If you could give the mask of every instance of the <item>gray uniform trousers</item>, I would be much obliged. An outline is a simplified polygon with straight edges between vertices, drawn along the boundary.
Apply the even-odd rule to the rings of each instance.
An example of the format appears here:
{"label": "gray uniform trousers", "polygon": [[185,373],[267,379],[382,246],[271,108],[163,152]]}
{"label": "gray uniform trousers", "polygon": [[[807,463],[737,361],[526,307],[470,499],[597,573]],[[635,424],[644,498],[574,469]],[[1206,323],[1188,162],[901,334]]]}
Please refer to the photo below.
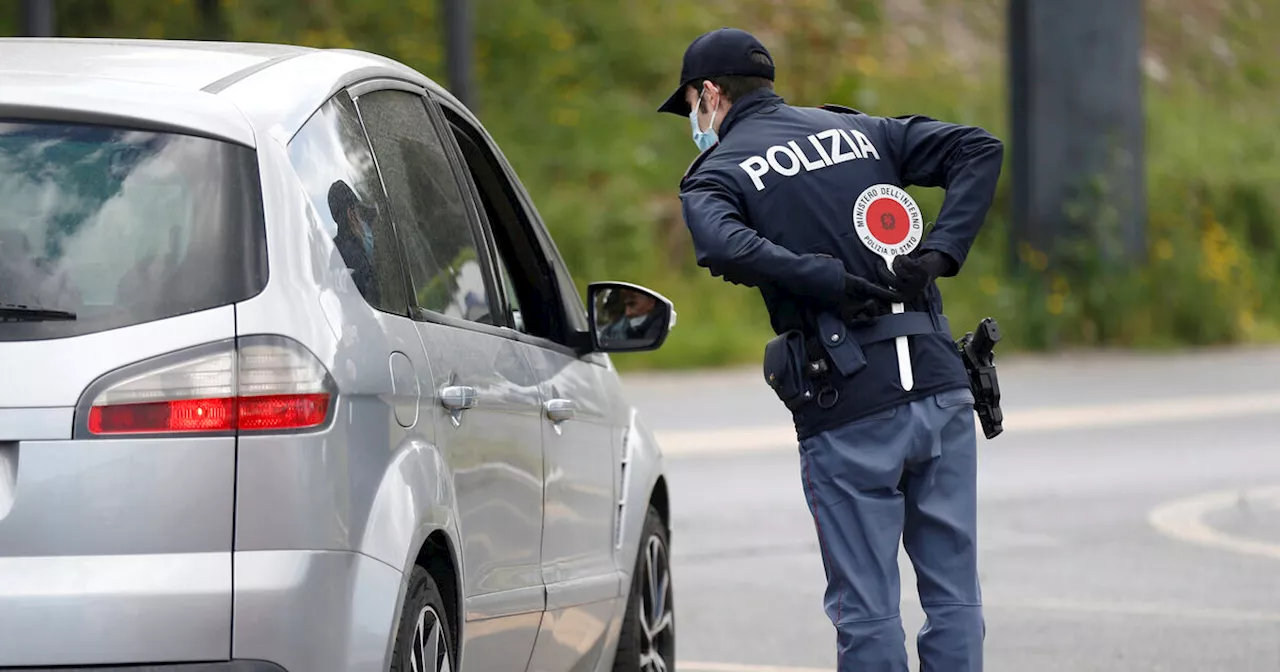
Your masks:
{"label": "gray uniform trousers", "polygon": [[900,580],[897,560],[900,537],[918,576],[917,589],[927,620],[917,639],[921,672],[981,672],[985,631],[977,564],[976,539],[976,435],[972,393],[964,387],[903,404],[800,441],[801,477],[819,540],[828,584],[824,601],[825,610],[837,630],[838,672],[908,672],[908,662],[900,613]]}

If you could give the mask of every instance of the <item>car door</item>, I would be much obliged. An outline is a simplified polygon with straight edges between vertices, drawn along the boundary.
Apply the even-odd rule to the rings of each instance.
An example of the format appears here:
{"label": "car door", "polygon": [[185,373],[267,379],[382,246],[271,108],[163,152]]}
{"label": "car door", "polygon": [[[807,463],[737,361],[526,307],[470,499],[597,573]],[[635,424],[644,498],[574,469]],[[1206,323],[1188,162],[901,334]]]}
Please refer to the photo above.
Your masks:
{"label": "car door", "polygon": [[584,656],[599,655],[595,646],[603,639],[615,599],[622,593],[613,551],[620,441],[615,440],[613,408],[602,383],[601,359],[579,357],[571,346],[577,333],[586,330],[586,318],[574,289],[561,287],[562,278],[537,233],[540,225],[510,169],[482,130],[445,106],[442,111],[451,131],[494,244],[503,293],[511,314],[539,381],[545,415],[541,428],[544,450],[546,484],[543,511],[542,575],[547,587],[547,615],[529,669],[533,671],[578,669]]}
{"label": "car door", "polygon": [[465,621],[460,655],[468,670],[523,670],[528,662],[545,604],[541,565],[544,462],[541,440],[542,403],[537,377],[512,331],[501,326],[504,311],[493,279],[488,250],[439,129],[421,91],[400,83],[372,82],[352,89],[386,190],[396,231],[403,247],[413,313],[432,369],[422,386],[436,395],[437,442],[443,447],[452,477],[461,546]]}

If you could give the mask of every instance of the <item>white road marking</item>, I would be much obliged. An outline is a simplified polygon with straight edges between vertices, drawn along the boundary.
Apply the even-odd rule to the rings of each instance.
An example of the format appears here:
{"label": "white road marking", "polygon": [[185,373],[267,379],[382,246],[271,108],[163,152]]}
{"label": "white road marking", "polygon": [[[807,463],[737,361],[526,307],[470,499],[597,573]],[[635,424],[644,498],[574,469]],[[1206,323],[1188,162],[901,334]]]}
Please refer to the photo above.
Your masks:
{"label": "white road marking", "polygon": [[1059,612],[1071,612],[1130,616],[1159,617],[1209,621],[1280,623],[1280,613],[1274,612],[1210,608],[1176,604],[1127,602],[1098,602],[1050,598],[1021,600],[985,599],[984,604],[987,609],[1035,610]]}
{"label": "white road marking", "polygon": [[[1280,623],[1280,612],[1216,608],[1175,603],[1120,601],[1102,601],[1052,597],[1012,597],[1006,598],[988,595],[983,600],[986,610],[1027,610],[1170,618],[1213,621]],[[913,611],[920,612],[919,597],[908,589],[903,591],[901,603],[904,607],[910,606]],[[911,577],[912,581],[903,580],[903,586],[908,585],[914,581],[914,574],[904,571],[903,577]]]}
{"label": "white road marking", "polygon": [[[1005,411],[1004,425],[1006,435],[1049,432],[1066,430],[1137,426],[1164,422],[1235,418],[1280,412],[1280,393],[1249,394],[1188,397],[1137,403],[1067,406],[1021,411]],[[794,428],[789,424],[769,424],[734,428],[657,432],[656,436],[664,454],[673,456],[695,454],[751,452],[794,449],[797,443]]]}
{"label": "white road marking", "polygon": [[[1026,600],[1013,600],[991,599],[984,600],[987,610],[1033,610],[1103,614],[1152,618],[1174,618],[1195,620],[1258,623],[1280,623],[1280,613],[1274,612],[1208,608],[1174,604],[1122,602],[1095,602],[1066,599],[1042,598]],[[678,661],[677,669],[683,672],[833,672],[827,668],[810,668],[711,662]],[[904,605],[911,604],[918,609],[918,603],[913,596],[904,594]]]}
{"label": "white road marking", "polygon": [[833,672],[827,668],[811,668],[789,667],[746,665],[729,663],[697,662],[678,661],[677,669],[681,672]]}
{"label": "white road marking", "polygon": [[1231,490],[1207,493],[1161,505],[1149,512],[1147,521],[1160,533],[1177,540],[1230,552],[1267,557],[1280,560],[1280,544],[1271,542],[1235,537],[1216,530],[1207,525],[1203,520],[1206,514],[1232,507],[1243,499],[1253,504],[1268,502],[1274,505],[1280,502],[1280,486],[1248,490]]}

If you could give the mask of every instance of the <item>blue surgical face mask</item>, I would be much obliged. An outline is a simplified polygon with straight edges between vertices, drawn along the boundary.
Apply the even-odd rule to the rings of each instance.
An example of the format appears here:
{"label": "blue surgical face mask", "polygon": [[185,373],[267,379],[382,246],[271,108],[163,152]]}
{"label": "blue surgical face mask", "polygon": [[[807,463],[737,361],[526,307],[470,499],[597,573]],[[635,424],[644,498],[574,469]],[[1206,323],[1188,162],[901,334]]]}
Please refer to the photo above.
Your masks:
{"label": "blue surgical face mask", "polygon": [[689,115],[692,129],[692,134],[693,140],[700,151],[705,151],[714,145],[718,142],[718,136],[714,128],[714,124],[716,111],[713,112],[709,127],[707,131],[703,131],[699,128],[698,121],[698,109],[705,89],[699,95],[698,101],[693,107]]}
{"label": "blue surgical face mask", "polygon": [[368,256],[372,257],[374,248],[374,235],[372,227],[366,222],[362,221],[362,236],[364,245]]}

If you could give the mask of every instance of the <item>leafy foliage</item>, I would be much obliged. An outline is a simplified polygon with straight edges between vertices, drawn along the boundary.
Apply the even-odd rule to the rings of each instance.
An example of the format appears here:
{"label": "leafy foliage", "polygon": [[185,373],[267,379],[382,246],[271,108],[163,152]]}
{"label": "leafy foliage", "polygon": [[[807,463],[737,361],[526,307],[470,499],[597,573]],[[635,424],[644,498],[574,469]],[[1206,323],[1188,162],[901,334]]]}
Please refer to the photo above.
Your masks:
{"label": "leafy foliage", "polygon": [[[654,112],[674,86],[683,49],[693,37],[710,28],[731,24],[752,31],[770,46],[779,65],[778,89],[792,104],[844,103],[879,115],[917,113],[980,125],[1007,139],[1001,0],[748,0],[588,2],[584,0],[474,0],[477,111],[530,190],[578,281],[619,278],[646,284],[674,299],[680,312],[679,326],[661,351],[618,358],[623,366],[703,366],[757,361],[769,326],[757,293],[711,277],[695,265],[676,195],[678,179],[695,153],[685,120]],[[960,277],[940,281],[954,326],[962,330],[988,314],[998,318],[1006,335],[1002,349],[1082,345],[1161,346],[1239,342],[1280,337],[1280,232],[1277,145],[1273,105],[1280,83],[1274,67],[1280,5],[1262,0],[1149,0],[1146,5],[1148,263],[1135,267],[1106,254],[1118,232],[1105,207],[1085,210],[1080,218],[1092,235],[1067,249],[1068,264],[1050,270],[1043,251],[1005,249],[1010,196],[1007,169],[988,223]],[[447,84],[439,2],[370,0],[223,0],[225,38],[368,50],[392,56]],[[58,0],[58,19],[63,35],[198,38],[208,34],[192,0]],[[927,215],[936,214],[943,195],[939,190],[912,190]],[[1009,266],[1012,251],[1026,264],[1020,273]]]}

